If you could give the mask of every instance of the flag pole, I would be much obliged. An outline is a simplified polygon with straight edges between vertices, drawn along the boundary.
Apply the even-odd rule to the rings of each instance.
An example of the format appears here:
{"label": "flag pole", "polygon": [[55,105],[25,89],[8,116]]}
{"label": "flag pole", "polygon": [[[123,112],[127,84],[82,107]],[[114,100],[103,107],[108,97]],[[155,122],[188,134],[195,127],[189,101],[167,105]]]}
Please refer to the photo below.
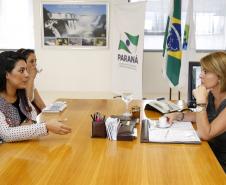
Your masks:
{"label": "flag pole", "polygon": [[181,0],[171,0],[170,3],[170,9],[167,21],[163,45],[163,57],[165,58],[166,62],[164,62],[164,67],[163,69],[164,75],[168,80],[170,84],[169,87],[170,85],[169,99],[172,100],[172,88],[170,87],[176,86],[178,85],[181,65],[181,59],[182,55],[181,46]]}
{"label": "flag pole", "polygon": [[178,91],[178,100],[182,99],[181,98],[181,93],[182,92]]}
{"label": "flag pole", "polygon": [[[172,88],[170,88],[169,91],[169,99],[171,102],[172,98]],[[178,91],[178,100],[181,100],[181,93],[182,92]]]}

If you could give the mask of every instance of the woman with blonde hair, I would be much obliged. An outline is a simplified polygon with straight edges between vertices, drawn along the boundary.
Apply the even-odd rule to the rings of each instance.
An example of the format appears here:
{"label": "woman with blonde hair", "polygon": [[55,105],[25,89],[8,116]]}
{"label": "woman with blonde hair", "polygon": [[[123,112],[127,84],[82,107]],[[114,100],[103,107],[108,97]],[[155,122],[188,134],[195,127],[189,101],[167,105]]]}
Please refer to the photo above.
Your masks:
{"label": "woman with blonde hair", "polygon": [[196,112],[191,112],[181,113],[181,112],[169,114],[166,115],[169,119],[170,124],[175,120],[184,121],[189,121],[196,122],[197,126],[197,131],[201,139],[208,141],[210,145],[218,160],[226,173],[226,53],[219,51],[210,54],[204,57],[200,61],[202,70],[200,75],[201,81],[201,85],[194,90],[193,91],[193,95],[195,96],[197,105]]}

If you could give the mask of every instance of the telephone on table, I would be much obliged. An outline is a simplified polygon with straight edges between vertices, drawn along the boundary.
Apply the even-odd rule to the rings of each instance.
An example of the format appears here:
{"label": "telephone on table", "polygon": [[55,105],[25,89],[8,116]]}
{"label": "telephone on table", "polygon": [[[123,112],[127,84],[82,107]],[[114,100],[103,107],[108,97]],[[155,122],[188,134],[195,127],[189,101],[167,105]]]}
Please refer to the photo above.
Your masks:
{"label": "telephone on table", "polygon": [[152,100],[146,105],[145,109],[157,110],[159,112],[164,113],[162,114],[173,112],[179,111],[182,109],[179,106],[169,101],[163,100]]}

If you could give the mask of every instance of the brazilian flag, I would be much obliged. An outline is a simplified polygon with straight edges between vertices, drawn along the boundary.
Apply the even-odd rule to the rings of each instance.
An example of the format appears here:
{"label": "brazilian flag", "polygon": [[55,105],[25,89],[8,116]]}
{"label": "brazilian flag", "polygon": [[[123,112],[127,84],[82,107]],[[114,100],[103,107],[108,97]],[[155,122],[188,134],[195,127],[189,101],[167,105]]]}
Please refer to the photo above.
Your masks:
{"label": "brazilian flag", "polygon": [[181,59],[182,55],[181,46],[181,0],[171,0],[171,13],[168,17],[167,23],[164,40],[163,47],[163,55],[166,60],[165,63],[165,74],[168,79],[170,83],[170,86],[177,86],[179,82],[180,71],[181,65]]}

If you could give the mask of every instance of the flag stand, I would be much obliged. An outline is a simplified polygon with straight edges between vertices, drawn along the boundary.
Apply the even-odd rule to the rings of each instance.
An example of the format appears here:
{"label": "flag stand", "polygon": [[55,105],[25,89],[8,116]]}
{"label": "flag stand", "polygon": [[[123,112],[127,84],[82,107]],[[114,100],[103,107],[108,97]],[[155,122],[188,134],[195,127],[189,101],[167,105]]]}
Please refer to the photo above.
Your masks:
{"label": "flag stand", "polygon": [[178,100],[182,99],[181,98],[181,94],[179,90],[178,92]]}
{"label": "flag stand", "polygon": [[[170,88],[169,91],[169,99],[171,102],[172,98],[172,88]],[[182,92],[178,91],[178,100],[182,99],[181,98],[181,93]]]}
{"label": "flag stand", "polygon": [[169,99],[171,102],[172,93],[172,89],[170,87],[169,92]]}

